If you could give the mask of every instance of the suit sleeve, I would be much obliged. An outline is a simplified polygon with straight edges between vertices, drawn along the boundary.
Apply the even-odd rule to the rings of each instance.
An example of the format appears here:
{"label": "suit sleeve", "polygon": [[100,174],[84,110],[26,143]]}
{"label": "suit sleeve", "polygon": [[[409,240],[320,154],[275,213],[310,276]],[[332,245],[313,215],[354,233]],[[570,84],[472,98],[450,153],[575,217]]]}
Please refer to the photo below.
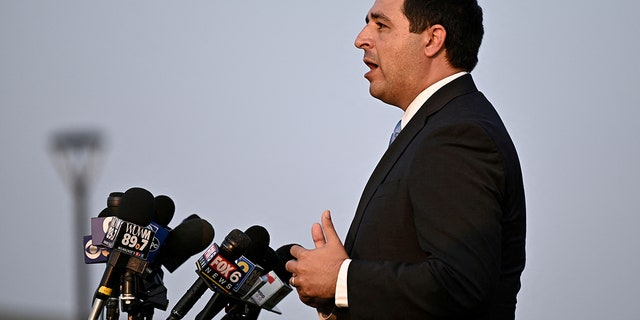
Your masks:
{"label": "suit sleeve", "polygon": [[[350,313],[364,319],[377,318],[383,312],[392,313],[391,318],[411,319],[420,314],[428,314],[432,319],[447,318],[460,318],[473,313],[488,299],[494,289],[500,274],[502,201],[505,177],[504,161],[492,139],[480,125],[468,123],[445,126],[417,136],[418,149],[409,160],[410,164],[405,180],[407,194],[403,195],[412,211],[417,242],[425,258],[417,262],[353,260],[349,268],[348,277],[348,292]],[[389,212],[390,220],[395,213]],[[401,245],[396,249],[403,250]]]}

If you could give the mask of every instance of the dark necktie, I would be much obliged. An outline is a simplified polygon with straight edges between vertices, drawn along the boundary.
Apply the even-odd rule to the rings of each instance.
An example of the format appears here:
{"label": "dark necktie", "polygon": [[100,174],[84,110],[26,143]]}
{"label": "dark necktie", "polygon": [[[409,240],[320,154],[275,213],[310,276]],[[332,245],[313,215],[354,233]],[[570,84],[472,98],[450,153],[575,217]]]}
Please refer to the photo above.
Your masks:
{"label": "dark necktie", "polygon": [[389,143],[390,146],[393,141],[394,141],[399,134],[401,130],[401,120],[400,120],[395,127],[392,134],[391,135]]}

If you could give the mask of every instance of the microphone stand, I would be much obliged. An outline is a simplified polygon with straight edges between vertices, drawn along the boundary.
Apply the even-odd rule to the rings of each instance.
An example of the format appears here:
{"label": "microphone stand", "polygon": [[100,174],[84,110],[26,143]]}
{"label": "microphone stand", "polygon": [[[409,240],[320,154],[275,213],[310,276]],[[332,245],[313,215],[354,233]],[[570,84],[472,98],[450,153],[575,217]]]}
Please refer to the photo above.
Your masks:
{"label": "microphone stand", "polygon": [[195,320],[210,320],[214,318],[221,310],[225,308],[228,303],[227,298],[224,294],[217,292],[219,291],[214,290],[214,294],[205,306],[201,312],[196,315]]}
{"label": "microphone stand", "polygon": [[258,317],[261,310],[261,308],[257,306],[251,304],[245,303],[239,303],[234,305],[221,320],[257,320]]}
{"label": "microphone stand", "polygon": [[141,305],[141,301],[138,297],[139,287],[139,277],[134,272],[130,270],[126,270],[122,278],[122,295],[121,299],[122,307],[123,312],[128,312],[128,320],[143,320],[143,318],[140,314],[139,306]]}
{"label": "microphone stand", "polygon": [[123,292],[128,293],[128,304],[124,299],[127,295],[123,293],[123,307],[128,313],[128,320],[152,320],[155,308],[163,310],[167,309],[169,302],[167,298],[167,290],[163,282],[163,271],[158,267],[146,269],[147,273],[143,275],[133,274],[129,279],[125,273],[123,288]]}
{"label": "microphone stand", "polygon": [[119,318],[120,313],[119,306],[119,299],[116,295],[116,297],[111,297],[107,300],[105,308],[106,310],[106,320],[118,320]]}

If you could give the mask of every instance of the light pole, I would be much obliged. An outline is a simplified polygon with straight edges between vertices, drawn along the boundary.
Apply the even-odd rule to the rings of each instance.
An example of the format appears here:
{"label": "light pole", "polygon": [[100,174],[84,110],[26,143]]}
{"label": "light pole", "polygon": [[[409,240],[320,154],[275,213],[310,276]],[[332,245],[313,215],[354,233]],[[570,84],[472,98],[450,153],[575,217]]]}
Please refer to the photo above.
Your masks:
{"label": "light pole", "polygon": [[88,205],[90,180],[95,176],[101,164],[103,147],[102,135],[96,130],[77,130],[73,131],[64,131],[53,134],[50,145],[54,163],[66,184],[70,187],[74,206],[73,231],[73,242],[72,252],[78,253],[73,255],[73,270],[76,277],[75,282],[75,313],[74,318],[79,320],[87,318],[90,309],[91,291],[88,269],[85,265],[82,253],[83,247],[82,242],[83,236],[89,234],[87,231],[89,224]]}

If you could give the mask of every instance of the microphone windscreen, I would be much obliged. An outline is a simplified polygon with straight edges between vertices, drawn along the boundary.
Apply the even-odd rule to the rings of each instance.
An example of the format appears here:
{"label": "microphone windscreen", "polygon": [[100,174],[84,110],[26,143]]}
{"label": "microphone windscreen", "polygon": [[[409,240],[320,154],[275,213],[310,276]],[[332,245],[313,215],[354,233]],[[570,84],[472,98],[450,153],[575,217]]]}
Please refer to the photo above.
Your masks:
{"label": "microphone windscreen", "polygon": [[175,211],[175,204],[171,198],[165,195],[156,196],[154,200],[156,209],[153,216],[152,221],[153,221],[164,227],[168,227],[168,225],[172,219],[174,215]]}
{"label": "microphone windscreen", "polygon": [[169,232],[168,236],[161,251],[158,259],[169,272],[173,272],[181,265],[193,255],[206,249],[211,243],[214,237],[214,230],[210,223],[202,219],[189,219],[184,221],[175,228]]}
{"label": "microphone windscreen", "polygon": [[241,231],[237,229],[232,229],[234,230],[230,231],[222,242],[219,247],[220,253],[227,259],[234,260],[238,258],[245,253],[251,244],[251,238]]}
{"label": "microphone windscreen", "polygon": [[127,190],[121,198],[119,209],[117,213],[117,217],[123,220],[142,226],[147,226],[152,220],[153,215],[155,211],[154,197],[150,192],[145,189],[136,187]]}
{"label": "microphone windscreen", "polygon": [[263,226],[255,225],[248,228],[245,233],[251,240],[251,246],[255,246],[266,247],[270,244],[270,236],[267,230]]}
{"label": "microphone windscreen", "polygon": [[182,222],[193,219],[200,219],[200,217],[196,214],[192,214],[190,215],[182,221]]}
{"label": "microphone windscreen", "polygon": [[280,264],[279,259],[276,253],[271,247],[267,247],[259,261],[252,261],[256,263],[257,263],[265,269],[265,272],[274,271],[276,271],[276,267],[277,269],[279,262]]}
{"label": "microphone windscreen", "polygon": [[282,246],[276,250],[276,254],[278,255],[279,259],[286,262],[287,261],[295,259],[292,255],[291,256],[290,250],[293,245],[298,245],[296,244],[287,244]]}
{"label": "microphone windscreen", "polygon": [[262,261],[270,242],[270,237],[268,232],[263,226],[255,225],[248,228],[245,233],[251,240],[250,244],[246,250],[243,255],[253,262],[261,264]]}
{"label": "microphone windscreen", "polygon": [[295,259],[290,252],[291,247],[297,244],[288,244],[282,246],[276,250],[276,254],[278,257],[278,262],[273,269],[280,279],[286,282],[292,276],[291,273],[286,270],[285,265],[287,261]]}
{"label": "microphone windscreen", "polygon": [[98,215],[98,217],[104,217],[115,216],[115,212],[112,212],[114,211],[110,209],[112,208],[106,207],[108,208],[104,208]]}

